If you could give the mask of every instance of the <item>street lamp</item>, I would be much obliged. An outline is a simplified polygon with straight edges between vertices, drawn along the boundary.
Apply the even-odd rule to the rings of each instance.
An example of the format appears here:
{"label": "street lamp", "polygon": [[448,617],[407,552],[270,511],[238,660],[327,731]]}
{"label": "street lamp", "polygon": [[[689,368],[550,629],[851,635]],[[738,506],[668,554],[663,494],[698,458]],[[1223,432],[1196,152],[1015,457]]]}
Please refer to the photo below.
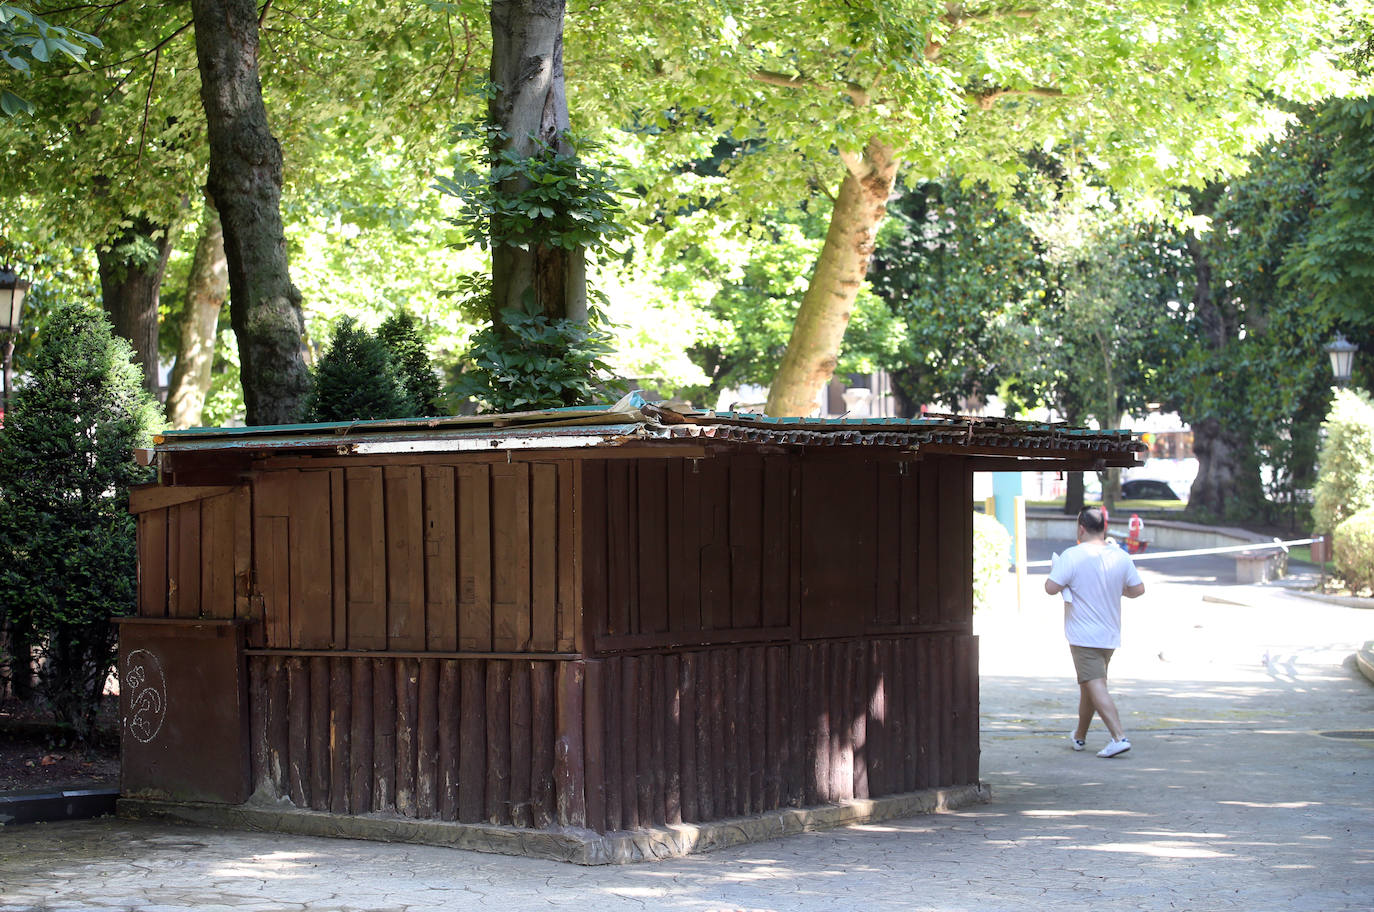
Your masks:
{"label": "street lamp", "polygon": [[1358,347],[1346,339],[1341,332],[1337,332],[1335,339],[1324,347],[1330,358],[1334,379],[1337,386],[1343,387],[1347,385],[1352,376],[1353,360]]}
{"label": "street lamp", "polygon": [[14,338],[20,327],[20,316],[23,300],[30,287],[30,283],[19,278],[9,265],[0,266],[0,331],[5,337],[3,352],[3,399],[0,399],[0,415],[4,414],[8,407],[11,378],[12,355],[14,346]]}

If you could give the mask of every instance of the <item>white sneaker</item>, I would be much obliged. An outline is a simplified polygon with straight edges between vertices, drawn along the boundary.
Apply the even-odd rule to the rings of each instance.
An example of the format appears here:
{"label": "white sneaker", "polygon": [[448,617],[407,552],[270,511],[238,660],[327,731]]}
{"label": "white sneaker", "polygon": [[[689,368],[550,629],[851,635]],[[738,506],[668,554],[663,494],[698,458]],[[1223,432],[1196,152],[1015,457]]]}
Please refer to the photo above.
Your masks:
{"label": "white sneaker", "polygon": [[1110,758],[1115,757],[1131,750],[1131,744],[1128,738],[1123,738],[1119,740],[1112,740],[1100,751],[1096,754],[1100,758]]}
{"label": "white sneaker", "polygon": [[1073,751],[1081,751],[1085,750],[1086,744],[1085,740],[1074,737],[1074,733],[1070,732],[1070,736],[1071,746]]}

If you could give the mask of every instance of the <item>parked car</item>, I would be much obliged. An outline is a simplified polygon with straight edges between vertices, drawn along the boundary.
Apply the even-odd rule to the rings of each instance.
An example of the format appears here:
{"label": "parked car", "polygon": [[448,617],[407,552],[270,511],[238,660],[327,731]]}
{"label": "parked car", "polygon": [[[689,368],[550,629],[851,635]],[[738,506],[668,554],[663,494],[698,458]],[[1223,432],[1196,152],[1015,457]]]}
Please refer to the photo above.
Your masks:
{"label": "parked car", "polygon": [[1175,491],[1168,482],[1152,479],[1133,479],[1122,482],[1122,491],[1124,498],[1132,500],[1181,500],[1180,496]]}

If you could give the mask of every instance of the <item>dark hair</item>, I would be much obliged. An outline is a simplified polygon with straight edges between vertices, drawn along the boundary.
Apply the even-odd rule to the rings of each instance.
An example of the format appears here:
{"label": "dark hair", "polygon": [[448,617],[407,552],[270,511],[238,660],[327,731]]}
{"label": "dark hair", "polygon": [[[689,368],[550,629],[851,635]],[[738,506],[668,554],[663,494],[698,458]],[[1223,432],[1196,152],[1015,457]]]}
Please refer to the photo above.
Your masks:
{"label": "dark hair", "polygon": [[1078,523],[1084,530],[1093,535],[1105,534],[1107,522],[1106,510],[1100,507],[1084,507],[1078,515]]}

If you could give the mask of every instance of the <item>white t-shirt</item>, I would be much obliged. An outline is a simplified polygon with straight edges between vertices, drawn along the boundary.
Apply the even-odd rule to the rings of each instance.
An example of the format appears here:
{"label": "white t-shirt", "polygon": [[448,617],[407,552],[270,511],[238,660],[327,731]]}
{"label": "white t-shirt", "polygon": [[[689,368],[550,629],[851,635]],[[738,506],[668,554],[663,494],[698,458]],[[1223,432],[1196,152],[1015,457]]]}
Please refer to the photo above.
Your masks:
{"label": "white t-shirt", "polygon": [[1129,555],[1116,544],[1092,541],[1079,544],[1066,550],[1053,564],[1049,577],[1052,581],[1068,590],[1072,600],[1065,603],[1065,635],[1070,645],[1109,649],[1120,648],[1121,612],[1120,608],[1123,588],[1141,584],[1141,579]]}

